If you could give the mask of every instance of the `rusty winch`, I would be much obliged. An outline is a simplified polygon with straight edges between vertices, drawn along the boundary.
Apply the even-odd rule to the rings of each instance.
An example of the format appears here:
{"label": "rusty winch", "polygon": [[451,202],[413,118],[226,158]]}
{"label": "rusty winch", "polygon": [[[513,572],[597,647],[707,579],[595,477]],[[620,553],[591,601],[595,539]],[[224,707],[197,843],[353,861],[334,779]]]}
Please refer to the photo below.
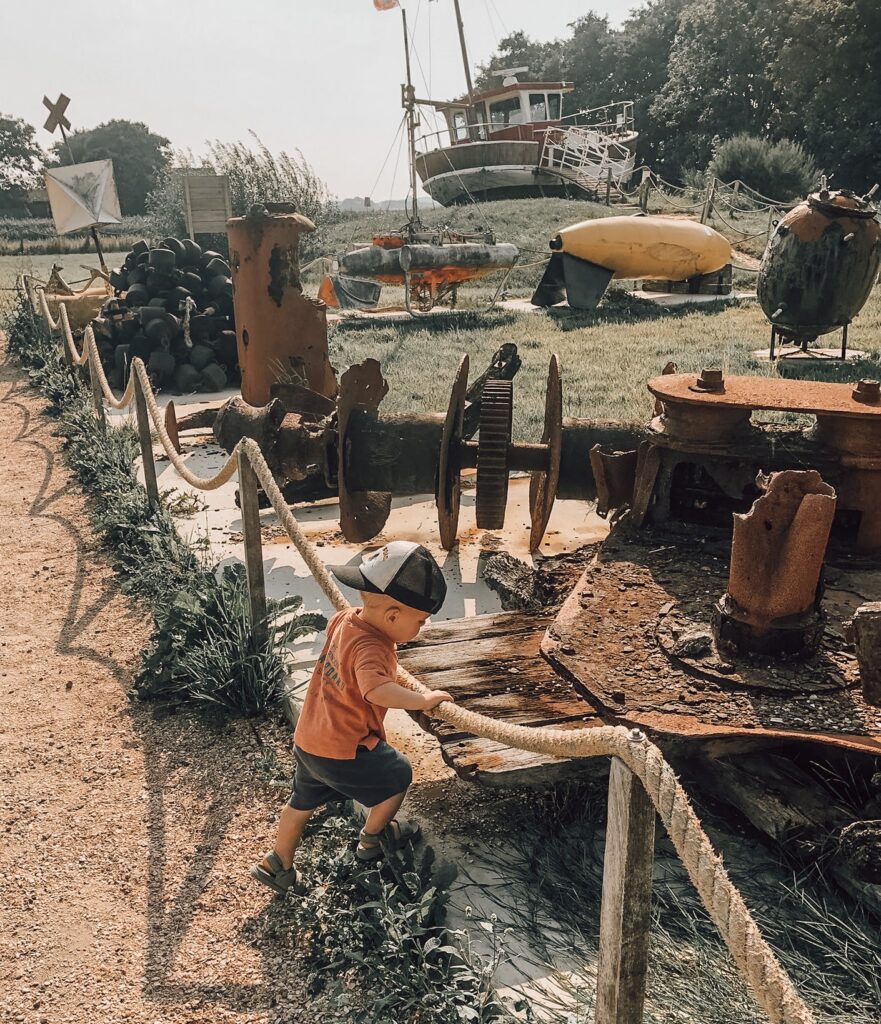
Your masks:
{"label": "rusty winch", "polygon": [[[881,550],[881,387],[877,381],[860,381],[857,385],[758,377],[724,376],[720,370],[706,370],[700,375],[670,373],[652,379],[648,386],[658,403],[655,416],[645,428],[638,445],[626,452],[597,449],[590,454],[598,484],[600,513],[629,505],[635,526],[647,520],[659,526],[672,520],[728,526],[732,512],[745,513],[759,494],[755,484],[757,473],[807,467],[816,468],[838,493],[838,533],[863,551]],[[761,410],[813,416],[809,428],[777,424],[753,424],[752,413]]]}

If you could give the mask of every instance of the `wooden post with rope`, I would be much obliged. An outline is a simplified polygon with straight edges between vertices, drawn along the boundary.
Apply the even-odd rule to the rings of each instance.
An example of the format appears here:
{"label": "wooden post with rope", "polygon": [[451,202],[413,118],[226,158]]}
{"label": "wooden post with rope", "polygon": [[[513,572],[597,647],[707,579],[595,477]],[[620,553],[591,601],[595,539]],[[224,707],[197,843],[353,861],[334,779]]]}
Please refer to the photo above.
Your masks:
{"label": "wooden post with rope", "polygon": [[87,362],[90,387],[93,405],[97,418],[102,429],[106,429],[106,418],[101,387],[97,373],[93,366],[94,353],[90,348]]}
{"label": "wooden post with rope", "polygon": [[707,186],[704,204],[701,212],[700,223],[706,224],[712,213],[714,203],[716,183],[716,178],[714,177]]}
{"label": "wooden post with rope", "polygon": [[145,398],[140,378],[133,374],[136,411],[136,421],[140,444],[146,489],[150,506],[154,509],[158,509],[160,503],[151,436],[150,421]]}
{"label": "wooden post with rope", "polygon": [[239,501],[243,526],[245,560],[248,586],[251,626],[256,648],[262,647],[266,639],[266,602],[261,529],[256,476],[245,451],[240,448],[238,456]]}
{"label": "wooden post with rope", "polygon": [[770,238],[774,225],[773,222],[775,211],[775,209],[772,205],[769,209],[768,220],[766,232],[766,246]]}
{"label": "wooden post with rope", "polygon": [[608,810],[601,904],[596,1003],[594,1024],[642,1024],[645,997],[651,913],[651,893],[655,830],[655,808],[641,783],[620,758],[612,757],[608,793]]}

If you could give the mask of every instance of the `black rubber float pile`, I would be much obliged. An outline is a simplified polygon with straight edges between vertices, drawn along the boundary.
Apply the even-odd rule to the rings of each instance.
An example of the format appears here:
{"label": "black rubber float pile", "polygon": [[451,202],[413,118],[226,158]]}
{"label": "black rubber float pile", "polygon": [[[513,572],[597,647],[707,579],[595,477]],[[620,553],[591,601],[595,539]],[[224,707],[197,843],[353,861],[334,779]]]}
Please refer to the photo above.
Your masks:
{"label": "black rubber float pile", "polygon": [[123,387],[131,360],[139,356],[146,364],[153,387],[174,393],[215,392],[239,381],[230,267],[218,252],[204,251],[191,239],[166,238],[154,249],[143,240],[136,243],[120,267],[111,271],[110,281],[116,295],[103,306],[101,316],[93,322],[101,359],[112,385]]}

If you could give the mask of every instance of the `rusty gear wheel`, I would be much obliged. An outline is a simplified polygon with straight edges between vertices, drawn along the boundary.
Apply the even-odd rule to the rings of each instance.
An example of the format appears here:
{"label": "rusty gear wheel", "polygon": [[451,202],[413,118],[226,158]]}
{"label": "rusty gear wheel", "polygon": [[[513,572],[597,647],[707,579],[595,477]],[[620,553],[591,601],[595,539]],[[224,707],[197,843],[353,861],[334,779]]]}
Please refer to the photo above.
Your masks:
{"label": "rusty gear wheel", "polygon": [[504,525],[508,487],[508,452],[512,434],[513,384],[512,380],[489,380],[484,383],[481,399],[477,461],[476,498],[476,518],[478,529],[501,529]]}

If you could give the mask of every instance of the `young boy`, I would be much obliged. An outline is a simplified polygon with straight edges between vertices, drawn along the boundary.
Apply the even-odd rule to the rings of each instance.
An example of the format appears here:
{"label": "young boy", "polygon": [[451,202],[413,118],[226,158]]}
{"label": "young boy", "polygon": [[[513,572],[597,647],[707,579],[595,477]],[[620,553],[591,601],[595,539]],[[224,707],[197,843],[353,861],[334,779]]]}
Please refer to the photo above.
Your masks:
{"label": "young boy", "polygon": [[297,765],[292,796],[282,811],[274,849],[250,870],[252,877],[280,893],[303,890],[292,860],[307,823],[316,808],[331,800],[353,799],[369,809],[356,851],[357,859],[368,862],[381,856],[381,839],[395,849],[419,838],[419,825],[395,817],[413,777],[408,759],[386,742],[383,721],[387,708],[426,711],[454,698],[442,690],[419,694],[396,683],[396,645],[413,639],[430,615],[441,610],[447,587],[435,559],[422,545],[396,540],[361,561],[360,565],[331,567],[333,574],[345,585],[359,590],[363,606],[338,612],[328,623],[325,645],[314,669],[294,735]]}

